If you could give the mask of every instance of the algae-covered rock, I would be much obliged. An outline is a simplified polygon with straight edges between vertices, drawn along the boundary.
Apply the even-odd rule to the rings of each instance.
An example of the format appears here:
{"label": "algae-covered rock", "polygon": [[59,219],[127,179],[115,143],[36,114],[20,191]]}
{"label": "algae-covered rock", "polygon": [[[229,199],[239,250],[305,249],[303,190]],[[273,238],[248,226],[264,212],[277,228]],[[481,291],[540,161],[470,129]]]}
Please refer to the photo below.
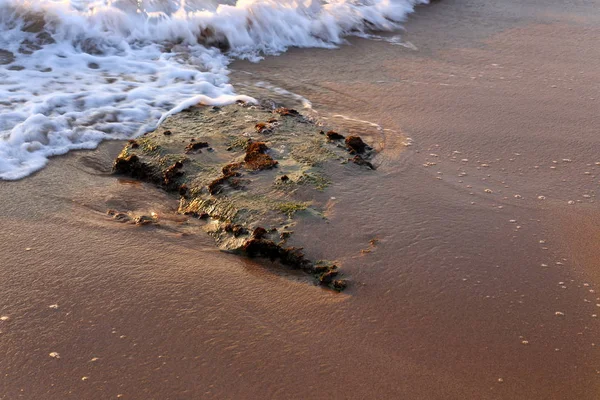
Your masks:
{"label": "algae-covered rock", "polygon": [[[326,189],[332,181],[328,173],[333,168],[359,168],[366,172],[375,167],[368,161],[373,153],[370,147],[357,136],[346,137],[333,131],[324,132],[316,123],[292,109],[282,108],[271,109],[259,106],[239,103],[221,107],[197,106],[170,117],[155,131],[127,143],[113,164],[114,172],[152,183],[180,197],[179,213],[207,220],[205,228],[222,250],[239,253],[251,257],[260,257],[276,260],[285,265],[314,275],[318,283],[336,290],[343,290],[347,284],[343,279],[338,279],[339,269],[335,264],[314,263],[306,258],[300,248],[285,245],[294,232],[288,229],[303,219],[323,218],[325,205],[315,200],[316,194]],[[349,159],[355,163],[345,165]]]}

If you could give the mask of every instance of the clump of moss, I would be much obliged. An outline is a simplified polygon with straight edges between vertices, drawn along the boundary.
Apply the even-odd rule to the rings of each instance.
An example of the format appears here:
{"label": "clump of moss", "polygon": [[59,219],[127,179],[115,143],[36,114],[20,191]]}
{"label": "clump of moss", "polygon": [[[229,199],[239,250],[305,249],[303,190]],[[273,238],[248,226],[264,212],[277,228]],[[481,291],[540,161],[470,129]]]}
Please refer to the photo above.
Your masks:
{"label": "clump of moss", "polygon": [[310,203],[306,202],[284,202],[276,205],[275,208],[281,212],[285,214],[290,218],[292,218],[296,212],[303,211],[307,209]]}
{"label": "clump of moss", "polygon": [[183,163],[188,161],[190,159],[187,157],[182,155],[176,154],[167,154],[157,159],[158,164],[162,167],[166,167],[175,163],[179,162]]}
{"label": "clump of moss", "polygon": [[311,166],[316,166],[330,159],[336,158],[336,154],[324,147],[324,141],[321,139],[313,139],[294,146],[290,153],[293,159],[301,163]]}
{"label": "clump of moss", "polygon": [[311,185],[316,189],[320,191],[324,191],[327,187],[331,185],[331,180],[325,176],[321,174],[313,173],[304,173],[297,182],[300,184],[307,184]]}
{"label": "clump of moss", "polygon": [[143,137],[136,140],[140,150],[145,153],[152,156],[155,156],[160,154],[161,146],[149,138],[145,137]]}
{"label": "clump of moss", "polygon": [[227,143],[227,149],[228,151],[241,150],[245,150],[247,147],[249,143],[249,139],[244,137],[235,137]]}

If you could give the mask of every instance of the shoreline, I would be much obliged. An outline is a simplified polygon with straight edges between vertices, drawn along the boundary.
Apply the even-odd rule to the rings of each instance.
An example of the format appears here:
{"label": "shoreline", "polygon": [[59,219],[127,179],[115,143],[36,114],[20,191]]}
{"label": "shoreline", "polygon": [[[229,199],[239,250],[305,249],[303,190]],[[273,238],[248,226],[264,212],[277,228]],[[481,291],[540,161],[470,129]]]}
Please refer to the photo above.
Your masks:
{"label": "shoreline", "polygon": [[[341,124],[345,133],[367,130],[384,143],[384,150],[376,159],[379,174],[367,177],[359,171],[327,188],[323,196],[335,199],[327,210],[329,222],[315,231],[310,226],[294,229],[311,259],[339,260],[354,283],[340,295],[306,283],[306,278],[217,251],[210,237],[182,225],[176,200],[157,188],[109,176],[106,169],[122,148],[121,142],[104,143],[96,150],[53,158],[45,169],[19,182],[0,182],[0,224],[3,300],[0,306],[0,341],[8,353],[0,362],[0,398],[189,398],[285,398],[528,399],[596,399],[600,393],[598,293],[600,284],[597,182],[600,176],[597,108],[592,82],[600,81],[600,69],[590,61],[600,56],[594,38],[599,36],[593,4],[549,2],[540,9],[510,0],[494,3],[445,0],[421,9],[409,18],[401,39],[415,48],[358,39],[337,50],[295,49],[257,64],[234,62],[232,80],[242,95],[266,89],[253,87],[261,80],[309,99],[320,116]],[[108,208],[145,213],[156,212],[167,222],[164,227],[138,227],[114,222],[105,214]],[[335,114],[371,122],[382,128],[345,120]]]}

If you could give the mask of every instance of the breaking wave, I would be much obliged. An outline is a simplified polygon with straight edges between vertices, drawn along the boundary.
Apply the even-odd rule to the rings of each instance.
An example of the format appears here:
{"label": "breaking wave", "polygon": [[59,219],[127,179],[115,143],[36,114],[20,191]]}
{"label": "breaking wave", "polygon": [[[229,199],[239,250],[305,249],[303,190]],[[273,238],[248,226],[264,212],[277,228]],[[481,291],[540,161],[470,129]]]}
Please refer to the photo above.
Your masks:
{"label": "breaking wave", "polygon": [[20,179],[43,167],[50,156],[63,154],[74,149],[93,149],[103,140],[131,138],[153,129],[163,118],[192,104],[222,105],[240,100],[254,101],[246,96],[239,96],[228,82],[228,65],[233,57],[257,61],[265,55],[276,55],[291,47],[334,47],[342,43],[346,35],[361,35],[374,30],[396,30],[416,4],[428,0],[254,0],[225,1],[91,0],[0,0],[0,179]]}

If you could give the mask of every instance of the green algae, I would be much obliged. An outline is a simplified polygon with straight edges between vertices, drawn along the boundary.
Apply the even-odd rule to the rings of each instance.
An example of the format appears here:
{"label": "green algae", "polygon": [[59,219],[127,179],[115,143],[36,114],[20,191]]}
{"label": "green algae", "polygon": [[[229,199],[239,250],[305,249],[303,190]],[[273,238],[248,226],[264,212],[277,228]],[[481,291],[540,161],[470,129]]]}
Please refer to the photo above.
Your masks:
{"label": "green algae", "polygon": [[296,213],[302,211],[306,210],[311,204],[310,202],[283,202],[285,203],[280,203],[275,206],[276,209],[285,214],[290,218],[293,218]]}

